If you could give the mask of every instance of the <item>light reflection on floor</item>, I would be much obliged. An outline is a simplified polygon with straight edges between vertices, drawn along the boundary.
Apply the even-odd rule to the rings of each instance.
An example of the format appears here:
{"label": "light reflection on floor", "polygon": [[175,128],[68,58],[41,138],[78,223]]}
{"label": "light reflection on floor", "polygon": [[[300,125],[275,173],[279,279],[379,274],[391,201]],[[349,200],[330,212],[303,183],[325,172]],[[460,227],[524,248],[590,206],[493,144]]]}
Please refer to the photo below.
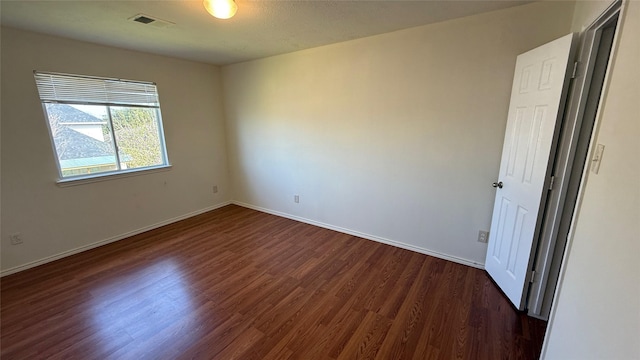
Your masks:
{"label": "light reflection on floor", "polygon": [[[179,266],[170,258],[144,267],[131,270],[107,284],[91,290],[93,297],[90,310],[91,324],[94,329],[93,339],[86,339],[92,343],[92,347],[107,356],[135,358],[138,351],[145,357],[153,357],[154,352],[164,358],[168,355],[167,350],[185,348],[174,341],[186,342],[195,337],[197,340],[200,327],[195,315],[197,314],[189,287]],[[128,352],[124,354],[118,354],[118,349],[122,349],[127,344],[132,344],[137,346],[127,346]],[[192,333],[193,336],[181,336],[186,333]]]}

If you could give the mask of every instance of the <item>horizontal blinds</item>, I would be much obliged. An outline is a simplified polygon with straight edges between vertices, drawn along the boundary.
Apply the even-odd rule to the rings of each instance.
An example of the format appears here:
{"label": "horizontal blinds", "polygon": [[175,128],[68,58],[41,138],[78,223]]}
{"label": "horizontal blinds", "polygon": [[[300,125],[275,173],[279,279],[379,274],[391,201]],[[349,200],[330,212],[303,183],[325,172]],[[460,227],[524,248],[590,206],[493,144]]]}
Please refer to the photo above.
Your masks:
{"label": "horizontal blinds", "polygon": [[126,105],[158,107],[159,103],[156,86],[152,83],[116,79],[80,76],[56,73],[36,72],[34,74],[40,97],[43,102],[69,102],[114,105]]}

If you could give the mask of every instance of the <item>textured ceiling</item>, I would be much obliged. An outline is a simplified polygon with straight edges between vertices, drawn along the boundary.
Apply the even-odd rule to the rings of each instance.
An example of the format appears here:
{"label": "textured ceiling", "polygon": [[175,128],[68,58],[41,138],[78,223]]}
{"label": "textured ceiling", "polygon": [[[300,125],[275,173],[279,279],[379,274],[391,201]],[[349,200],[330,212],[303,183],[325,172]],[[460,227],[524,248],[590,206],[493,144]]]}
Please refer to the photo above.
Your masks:
{"label": "textured ceiling", "polygon": [[[97,1],[93,0],[73,1],[11,1],[1,0],[0,5],[1,23],[6,26],[96,43],[221,65],[245,61],[383,33],[519,5],[529,2],[521,0],[509,1],[460,0],[386,1],[258,1],[237,0],[238,12],[234,18],[227,20],[218,20],[208,14],[200,1]],[[175,23],[172,27],[161,28],[132,22],[128,18],[140,13]]]}

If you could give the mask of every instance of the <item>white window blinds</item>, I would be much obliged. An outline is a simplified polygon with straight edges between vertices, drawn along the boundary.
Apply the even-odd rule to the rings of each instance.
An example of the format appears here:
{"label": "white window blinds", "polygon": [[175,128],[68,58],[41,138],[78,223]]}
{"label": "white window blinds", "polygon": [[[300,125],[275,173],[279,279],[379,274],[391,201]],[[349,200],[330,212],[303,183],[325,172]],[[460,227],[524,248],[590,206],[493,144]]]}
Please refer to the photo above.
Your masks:
{"label": "white window blinds", "polygon": [[105,78],[42,72],[35,71],[34,74],[40,97],[43,102],[66,102],[109,105],[122,105],[152,107],[159,107],[159,103],[156,86],[154,83]]}

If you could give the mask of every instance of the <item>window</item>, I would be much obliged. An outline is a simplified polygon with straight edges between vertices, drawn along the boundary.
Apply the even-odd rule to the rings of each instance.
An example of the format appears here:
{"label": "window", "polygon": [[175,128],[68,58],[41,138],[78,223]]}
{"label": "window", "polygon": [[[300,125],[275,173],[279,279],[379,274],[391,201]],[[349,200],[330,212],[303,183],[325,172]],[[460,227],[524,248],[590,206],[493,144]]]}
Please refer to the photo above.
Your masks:
{"label": "window", "polygon": [[169,166],[168,165],[157,90],[154,83],[35,71],[34,75],[49,129],[61,179],[69,179],[100,176]]}

